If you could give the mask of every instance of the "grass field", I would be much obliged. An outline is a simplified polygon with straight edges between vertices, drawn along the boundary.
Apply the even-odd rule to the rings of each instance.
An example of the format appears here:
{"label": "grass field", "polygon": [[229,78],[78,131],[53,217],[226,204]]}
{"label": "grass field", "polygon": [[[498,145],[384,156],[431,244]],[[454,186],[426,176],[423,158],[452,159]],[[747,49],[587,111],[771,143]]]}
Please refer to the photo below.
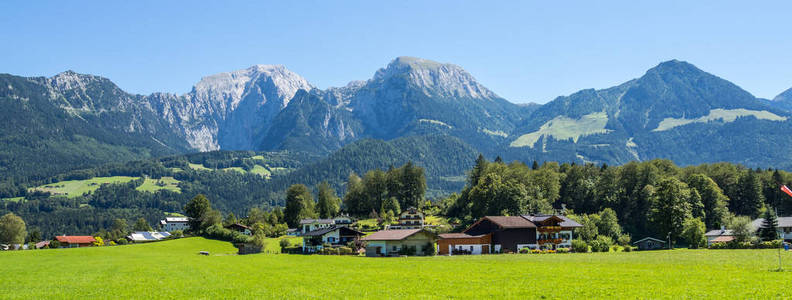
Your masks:
{"label": "grass field", "polygon": [[[507,298],[511,299],[566,298],[707,298],[730,299],[761,298],[791,298],[792,291],[785,288],[792,277],[792,272],[773,272],[777,265],[777,250],[685,250],[619,253],[561,254],[526,254],[437,257],[383,258],[257,254],[238,257],[230,243],[198,238],[185,239],[139,245],[93,248],[0,252],[0,262],[3,272],[0,294],[4,298],[204,298],[285,298],[294,299],[317,298]],[[784,268],[792,271],[792,253],[783,253]],[[197,251],[210,251],[211,256],[199,256]]]}
{"label": "grass field", "polygon": [[180,181],[175,179],[172,177],[163,177],[159,179],[146,178],[143,184],[136,189],[142,191],[155,192],[161,190],[167,190],[175,192],[182,192],[178,185]]}
{"label": "grass field", "polygon": [[84,193],[89,193],[94,191],[99,188],[102,184],[109,183],[125,183],[139,178],[140,177],[118,176],[113,176],[111,177],[99,177],[83,180],[75,180],[65,181],[39,186],[40,187],[31,188],[31,190],[38,190],[52,193],[54,195],[63,195],[71,198],[80,196]]}
{"label": "grass field", "polygon": [[0,201],[6,201],[15,202],[19,202],[21,200],[25,198],[23,197],[14,197],[12,198],[0,198]]}

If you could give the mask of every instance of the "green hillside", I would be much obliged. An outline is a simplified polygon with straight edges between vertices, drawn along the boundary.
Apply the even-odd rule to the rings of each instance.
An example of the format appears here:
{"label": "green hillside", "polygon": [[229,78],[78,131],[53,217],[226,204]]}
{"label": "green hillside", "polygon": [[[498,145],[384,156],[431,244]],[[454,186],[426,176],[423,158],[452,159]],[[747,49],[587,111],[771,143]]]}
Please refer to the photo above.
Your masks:
{"label": "green hillside", "polygon": [[[772,272],[777,266],[777,250],[684,250],[637,252],[566,254],[522,254],[442,257],[375,258],[344,256],[254,254],[240,257],[230,243],[200,238],[186,238],[177,240],[138,245],[6,252],[0,253],[0,263],[5,270],[0,292],[7,299],[54,298],[140,298],[273,298],[286,299],[331,298],[377,299],[388,298],[432,299],[461,298],[571,298],[575,299],[612,298],[616,295],[625,298],[688,298],[705,299],[792,298],[792,291],[782,288],[788,281],[788,272]],[[782,258],[785,270],[792,269],[792,254],[784,251]],[[324,270],[332,270],[333,276],[317,279],[317,266]],[[198,255],[198,251],[210,251],[210,256]]]}

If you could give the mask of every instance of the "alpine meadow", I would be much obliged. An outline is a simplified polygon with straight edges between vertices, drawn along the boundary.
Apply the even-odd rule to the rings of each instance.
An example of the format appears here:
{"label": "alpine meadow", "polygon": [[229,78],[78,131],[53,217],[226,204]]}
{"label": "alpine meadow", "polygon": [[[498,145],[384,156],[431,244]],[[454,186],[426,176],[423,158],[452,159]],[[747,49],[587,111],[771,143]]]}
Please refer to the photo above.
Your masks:
{"label": "alpine meadow", "polygon": [[787,286],[792,259],[792,93],[788,3],[595,3],[413,1],[393,2],[169,2],[91,3],[29,2],[13,0],[0,5],[0,32],[7,44],[0,51],[0,298],[133,299],[456,299],[485,298],[508,299],[721,299],[792,298]]}

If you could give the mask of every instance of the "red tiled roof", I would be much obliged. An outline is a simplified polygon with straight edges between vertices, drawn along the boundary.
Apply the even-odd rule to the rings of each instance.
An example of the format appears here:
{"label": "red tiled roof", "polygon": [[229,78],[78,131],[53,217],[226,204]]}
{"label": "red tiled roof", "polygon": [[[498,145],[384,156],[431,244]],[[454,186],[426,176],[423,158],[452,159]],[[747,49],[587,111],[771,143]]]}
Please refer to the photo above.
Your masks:
{"label": "red tiled roof", "polygon": [[63,243],[74,244],[85,244],[92,243],[96,241],[93,236],[56,236],[56,238],[59,242]]}
{"label": "red tiled roof", "polygon": [[711,240],[711,242],[715,243],[720,242],[729,242],[734,240],[734,237],[732,236],[720,236]]}
{"label": "red tiled roof", "polygon": [[395,240],[402,240],[419,232],[424,230],[422,229],[401,229],[399,230],[384,230],[376,232],[372,234],[361,239],[361,240],[366,241],[372,241]]}

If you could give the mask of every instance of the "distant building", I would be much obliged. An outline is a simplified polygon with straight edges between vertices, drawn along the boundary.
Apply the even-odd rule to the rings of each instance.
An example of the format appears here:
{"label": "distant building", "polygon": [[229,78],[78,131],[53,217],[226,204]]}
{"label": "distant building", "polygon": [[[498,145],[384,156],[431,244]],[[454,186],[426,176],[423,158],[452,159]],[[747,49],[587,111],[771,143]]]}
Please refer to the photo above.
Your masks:
{"label": "distant building", "polygon": [[492,234],[490,233],[479,235],[470,235],[463,233],[448,233],[444,234],[440,234],[437,242],[439,255],[476,254],[488,254],[492,253],[491,245],[492,243]]}
{"label": "distant building", "polygon": [[35,247],[36,249],[40,249],[44,248],[49,247],[50,243],[50,241],[41,241],[37,243],[36,242]]}
{"label": "distant building", "polygon": [[353,225],[353,221],[348,215],[342,215],[331,219],[304,219],[300,220],[300,225],[299,232],[303,235],[309,232],[314,231],[321,229],[333,227],[344,227]]}
{"label": "distant building", "polygon": [[[787,242],[792,242],[792,217],[778,217],[778,222],[777,231],[781,238],[782,239]],[[763,217],[752,221],[751,225],[754,231],[756,231],[760,229],[764,221]]]}
{"label": "distant building", "polygon": [[61,248],[68,248],[85,247],[92,246],[94,242],[97,242],[93,236],[56,236],[56,240],[60,243]]}
{"label": "distant building", "polygon": [[[520,216],[487,216],[483,217],[462,232],[470,237],[456,235],[445,238],[441,237],[440,244],[444,248],[452,245],[452,249],[437,249],[441,252],[453,254],[453,248],[460,245],[463,250],[467,245],[468,251],[478,253],[518,252],[522,248],[537,249],[554,249],[571,247],[571,242],[574,230],[582,225],[564,216],[558,215],[524,215]],[[484,247],[486,241],[485,235],[489,235],[489,247]],[[478,244],[460,244],[458,243],[478,241]],[[442,241],[445,239],[452,239],[452,241]]]}
{"label": "distant building", "polygon": [[666,248],[666,243],[665,241],[650,237],[647,237],[634,242],[632,243],[637,246],[639,250],[655,250],[662,249]]}
{"label": "distant building", "polygon": [[324,244],[329,244],[334,247],[341,246],[345,246],[347,243],[357,241],[360,237],[364,235],[363,233],[345,226],[330,226],[332,227],[323,228],[303,234],[303,243],[302,248],[304,253],[313,253],[322,249]]}
{"label": "distant building", "polygon": [[296,228],[289,228],[288,230],[287,228],[286,235],[289,236],[298,236],[300,235],[300,231]]}
{"label": "distant building", "polygon": [[707,247],[715,243],[722,242],[729,242],[734,240],[733,234],[732,230],[729,230],[722,227],[721,229],[716,229],[708,232],[704,234],[707,240]]}
{"label": "distant building", "polygon": [[415,255],[427,255],[434,250],[434,244],[438,237],[434,233],[421,229],[400,229],[398,230],[385,230],[376,232],[361,239],[362,241],[366,242],[366,256],[374,257],[379,256],[396,256],[406,252]]}
{"label": "distant building", "polygon": [[228,229],[239,232],[239,233],[250,236],[252,233],[251,228],[242,224],[236,223],[224,227]]}
{"label": "distant building", "polygon": [[169,237],[172,235],[168,232],[152,232],[138,231],[130,234],[127,238],[129,240],[136,243],[158,241]]}
{"label": "distant building", "polygon": [[425,218],[424,214],[419,210],[414,207],[410,207],[400,213],[398,221],[398,225],[390,225],[387,229],[397,230],[398,229],[419,229],[424,228]]}
{"label": "distant building", "polygon": [[171,232],[178,230],[185,231],[189,229],[189,225],[188,223],[189,217],[166,217],[165,219],[160,221],[160,226],[164,231]]}

